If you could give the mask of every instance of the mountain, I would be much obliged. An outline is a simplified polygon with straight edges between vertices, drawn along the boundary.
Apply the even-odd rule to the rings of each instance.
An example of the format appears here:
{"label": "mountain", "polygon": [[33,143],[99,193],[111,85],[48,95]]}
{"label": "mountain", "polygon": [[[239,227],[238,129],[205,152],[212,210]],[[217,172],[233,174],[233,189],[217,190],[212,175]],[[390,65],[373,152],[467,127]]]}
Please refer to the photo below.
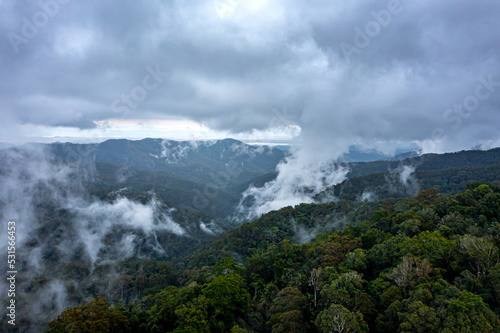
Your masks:
{"label": "mountain", "polygon": [[263,174],[274,171],[278,163],[284,158],[286,153],[281,150],[264,146],[251,146],[233,139],[228,139],[213,141],[178,141],[158,139],[147,139],[135,141],[121,139],[119,140],[109,140],[99,144],[82,144],[62,143],[52,144],[47,146],[57,159],[76,162],[81,160],[120,166],[146,171],[163,171],[180,178],[204,184],[216,183],[223,188],[230,187],[236,183],[240,183],[248,181]]}
{"label": "mountain", "polygon": [[[0,151],[0,220],[16,222],[16,269],[24,279],[17,281],[16,306],[25,316],[20,324],[22,331],[40,332],[46,323],[45,318],[54,316],[68,306],[82,304],[88,296],[105,291],[115,294],[114,286],[121,285],[119,293],[127,299],[141,298],[142,288],[138,293],[125,296],[133,283],[128,274],[115,273],[125,269],[122,262],[138,262],[138,269],[132,269],[134,281],[142,279],[140,271],[149,270],[144,264],[148,261],[163,274],[168,266],[161,263],[189,253],[233,226],[225,219],[231,215],[239,199],[239,190],[243,185],[272,171],[286,154],[280,150],[264,147],[253,147],[232,139],[209,142],[180,142],[155,139],[148,139],[140,141],[111,140],[98,144],[29,144]],[[0,287],[7,288],[5,280],[0,282]]]}
{"label": "mountain", "polygon": [[353,145],[349,147],[347,152],[341,156],[337,161],[346,163],[363,162],[386,161],[398,161],[407,158],[418,156],[418,147],[408,148],[397,148],[393,155],[389,154],[385,154],[381,152],[374,149],[367,149]]}
{"label": "mountain", "polygon": [[[326,202],[334,200],[372,200],[392,197],[396,198],[409,197],[416,195],[420,189],[437,188],[441,193],[452,194],[465,190],[467,183],[478,181],[495,183],[500,181],[500,147],[488,150],[474,150],[440,154],[418,154],[414,151],[400,154],[388,159],[366,162],[355,162],[337,161],[336,165],[348,169],[346,179],[339,184],[330,187],[315,196],[316,202]],[[265,182],[275,179],[277,173],[273,172],[256,178],[248,183],[258,187],[264,186]],[[364,151],[363,155],[366,160],[368,152]],[[359,157],[362,155],[351,155]]]}
{"label": "mountain", "polygon": [[[117,258],[141,255],[154,258],[170,259],[190,251],[194,245],[212,239],[218,234],[233,227],[228,219],[233,213],[241,194],[254,179],[259,182],[262,177],[275,170],[276,166],[286,155],[283,151],[266,147],[255,147],[230,139],[208,142],[181,142],[156,139],[147,139],[139,141],[111,140],[98,144],[74,144],[70,143],[30,144],[0,151],[0,186],[0,215],[3,219],[24,220],[23,229],[30,231],[25,234],[27,256],[61,263],[74,256],[86,261],[98,262]],[[57,249],[58,244],[63,244],[71,238],[73,243]],[[38,255],[29,254],[37,249]]]}
{"label": "mountain", "polygon": [[414,156],[406,157],[406,155],[402,155],[396,160],[387,160],[367,162],[362,162],[350,163],[347,165],[350,169],[349,178],[370,175],[368,174],[383,173],[392,170],[397,169],[402,165],[410,165],[415,167],[416,169],[429,171],[460,167],[473,167],[490,165],[494,165],[500,163],[500,148],[496,148],[487,151],[479,150],[462,151],[458,152],[441,154],[425,154],[418,156]]}
{"label": "mountain", "polygon": [[393,197],[397,198],[413,196],[417,194],[420,189],[437,188],[441,193],[453,194],[465,189],[468,183],[478,181],[495,183],[500,181],[500,147],[486,151],[474,150],[443,154],[426,154],[416,157],[404,159],[400,161],[383,161],[352,163],[347,165],[350,171],[345,181],[332,187],[320,194],[318,198],[334,196],[346,200],[369,200]]}
{"label": "mountain", "polygon": [[233,139],[210,141],[178,141],[158,139],[147,139],[136,141],[119,139],[95,144],[56,143],[50,144],[28,144],[18,148],[7,149],[2,153],[21,151],[40,151],[47,159],[62,163],[66,163],[77,169],[77,174],[87,190],[101,197],[105,197],[106,193],[124,189],[129,193],[142,193],[151,192],[156,194],[170,206],[187,209],[199,214],[206,214],[210,218],[223,219],[232,214],[241,194],[253,181],[259,184],[262,177],[274,171],[279,162],[283,160],[288,153],[282,150],[265,146],[252,146]]}
{"label": "mountain", "polygon": [[[256,255],[247,271],[252,273],[260,259],[275,272],[305,255],[312,261],[334,258],[338,249],[337,236],[325,242],[332,231],[341,232],[347,226],[368,220],[385,228],[383,233],[369,227],[369,233],[359,238],[366,230],[357,230],[352,242],[360,242],[376,256],[378,248],[371,249],[375,242],[381,243],[393,233],[397,239],[402,231],[413,237],[417,231],[434,230],[449,231],[444,227],[461,229],[453,214],[463,211],[467,230],[475,233],[474,222],[496,234],[495,223],[490,225],[480,215],[495,217],[495,199],[499,191],[494,181],[500,181],[500,149],[485,151],[467,151],[444,155],[432,154],[392,161],[342,163],[351,170],[345,182],[330,188],[315,199],[323,204],[303,204],[267,213],[252,223],[235,226],[229,220],[244,191],[250,184],[261,186],[276,177],[275,167],[288,153],[275,149],[252,146],[230,139],[208,142],[180,142],[157,139],[147,139],[139,141],[111,140],[98,144],[57,143],[48,145],[36,144],[0,150],[0,219],[17,221],[17,269],[24,278],[18,281],[17,305],[26,315],[23,325],[36,331],[68,306],[86,304],[95,296],[105,297],[115,304],[138,305],[138,309],[149,309],[153,312],[137,314],[136,324],[145,318],[157,320],[150,305],[166,295],[162,288],[176,286],[197,292],[212,279],[210,268],[224,257],[232,257],[240,263]],[[303,282],[305,272],[293,276],[298,266],[286,268],[292,275],[272,277],[265,273],[266,292],[259,277],[253,283],[253,291],[261,296],[269,292],[276,297],[276,286],[300,286],[308,296],[311,292]],[[421,203],[437,197],[433,191],[418,192],[435,186],[445,193],[455,193],[468,189],[466,195],[443,199],[430,207],[447,219],[444,226]],[[271,260],[277,251],[306,251],[298,257],[293,253]],[[466,185],[466,182],[493,181],[488,190],[481,184]],[[387,209],[390,218],[380,217],[376,211]],[[343,267],[336,267],[331,274],[344,274]],[[397,201],[394,197],[413,197],[417,197]],[[372,279],[370,269],[362,272]],[[483,206],[472,211],[477,201]],[[355,260],[362,251],[358,251],[350,259]],[[264,274],[265,266],[254,272]],[[461,273],[449,271],[450,277]]]}

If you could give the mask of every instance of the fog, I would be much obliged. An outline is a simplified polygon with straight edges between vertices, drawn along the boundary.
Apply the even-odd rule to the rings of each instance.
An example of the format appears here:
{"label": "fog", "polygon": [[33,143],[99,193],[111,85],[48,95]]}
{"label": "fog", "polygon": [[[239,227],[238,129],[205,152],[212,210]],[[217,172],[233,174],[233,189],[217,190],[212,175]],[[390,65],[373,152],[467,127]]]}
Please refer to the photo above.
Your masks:
{"label": "fog", "polygon": [[[26,145],[19,148],[0,151],[2,165],[0,169],[0,220],[16,222],[16,267],[21,278],[17,283],[18,293],[17,298],[23,314],[31,319],[33,326],[31,331],[37,332],[38,324],[68,307],[77,305],[67,300],[66,294],[69,281],[61,279],[65,272],[57,268],[76,260],[89,263],[92,270],[99,264],[111,265],[115,261],[143,255],[145,249],[160,256],[165,254],[164,244],[159,241],[158,235],[164,233],[182,236],[187,232],[172,217],[173,209],[168,207],[154,195],[145,203],[137,202],[115,193],[115,198],[104,201],[88,194],[84,185],[88,185],[88,173],[81,169],[87,164],[56,162],[43,145]],[[0,251],[7,254],[7,236],[0,239]],[[44,276],[45,282],[31,291],[22,291],[31,289],[39,278]],[[0,283],[2,288],[6,288],[6,280]]]}

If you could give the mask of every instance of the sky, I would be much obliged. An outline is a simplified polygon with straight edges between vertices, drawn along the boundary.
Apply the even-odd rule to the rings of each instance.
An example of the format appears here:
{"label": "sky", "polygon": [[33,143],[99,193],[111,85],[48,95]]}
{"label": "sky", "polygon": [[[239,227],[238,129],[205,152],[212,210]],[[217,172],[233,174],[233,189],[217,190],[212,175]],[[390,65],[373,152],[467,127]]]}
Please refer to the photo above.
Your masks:
{"label": "sky", "polygon": [[208,139],[230,137],[255,142],[295,143],[311,154],[335,156],[352,144],[389,153],[402,146],[418,145],[425,153],[500,146],[500,2],[496,0],[421,0],[417,1],[315,0],[248,0],[88,1],[62,0],[16,1],[0,0],[0,142],[102,141],[107,138],[131,138]]}

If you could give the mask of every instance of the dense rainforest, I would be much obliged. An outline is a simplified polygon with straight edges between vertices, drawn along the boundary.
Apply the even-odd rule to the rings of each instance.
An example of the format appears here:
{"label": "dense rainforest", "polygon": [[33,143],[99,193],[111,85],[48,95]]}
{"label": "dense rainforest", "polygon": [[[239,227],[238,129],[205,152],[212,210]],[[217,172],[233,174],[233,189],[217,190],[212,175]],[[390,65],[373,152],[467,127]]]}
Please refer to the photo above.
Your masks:
{"label": "dense rainforest", "polygon": [[86,305],[69,308],[48,324],[49,332],[466,332],[500,332],[500,187],[498,182],[488,183],[469,183],[463,191],[452,195],[441,194],[437,188],[422,190],[414,197],[395,199],[382,199],[372,202],[341,201],[322,204],[303,204],[271,212],[254,221],[232,230],[187,256],[175,258],[170,261],[130,259],[119,263],[117,268],[103,264],[91,270],[75,260],[65,268],[68,275],[80,275],[79,279],[108,275],[113,270],[114,281],[97,281],[104,285],[112,285],[105,294],[99,293],[99,283],[94,283],[96,298],[87,300]]}

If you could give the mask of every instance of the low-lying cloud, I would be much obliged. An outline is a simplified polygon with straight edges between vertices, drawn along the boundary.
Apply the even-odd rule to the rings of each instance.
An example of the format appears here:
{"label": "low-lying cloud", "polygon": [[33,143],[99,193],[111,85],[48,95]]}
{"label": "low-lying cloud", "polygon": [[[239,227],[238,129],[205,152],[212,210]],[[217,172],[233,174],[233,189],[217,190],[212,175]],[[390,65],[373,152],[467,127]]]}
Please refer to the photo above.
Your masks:
{"label": "low-lying cloud", "polygon": [[[250,220],[258,217],[261,215],[273,210],[277,210],[286,206],[294,206],[301,203],[307,203],[318,202],[314,197],[332,186],[338,184],[344,180],[349,170],[331,160],[323,160],[321,161],[310,159],[308,154],[303,154],[304,150],[299,150],[277,166],[278,176],[273,180],[268,182],[262,187],[251,186],[242,194],[242,198],[237,208],[237,217],[244,220]],[[331,197],[322,200],[332,200],[335,198]]]}
{"label": "low-lying cloud", "polygon": [[[76,260],[87,264],[91,267],[104,263],[109,264],[132,257],[157,256],[166,255],[164,239],[158,236],[168,234],[182,237],[188,232],[172,219],[173,209],[168,207],[152,194],[148,200],[140,202],[115,194],[114,200],[105,200],[90,196],[86,191],[87,178],[78,162],[67,164],[56,160],[40,145],[27,145],[19,148],[0,151],[1,160],[0,173],[0,220],[5,221],[16,221],[16,268],[22,278],[17,285],[18,306],[23,308],[23,314],[32,321],[33,326],[31,331],[36,332],[48,315],[60,312],[70,305],[67,299],[66,281],[60,281],[64,272],[54,267],[60,267]],[[0,239],[0,251],[7,254],[7,236]],[[7,281],[1,280],[0,285],[3,289]]]}

